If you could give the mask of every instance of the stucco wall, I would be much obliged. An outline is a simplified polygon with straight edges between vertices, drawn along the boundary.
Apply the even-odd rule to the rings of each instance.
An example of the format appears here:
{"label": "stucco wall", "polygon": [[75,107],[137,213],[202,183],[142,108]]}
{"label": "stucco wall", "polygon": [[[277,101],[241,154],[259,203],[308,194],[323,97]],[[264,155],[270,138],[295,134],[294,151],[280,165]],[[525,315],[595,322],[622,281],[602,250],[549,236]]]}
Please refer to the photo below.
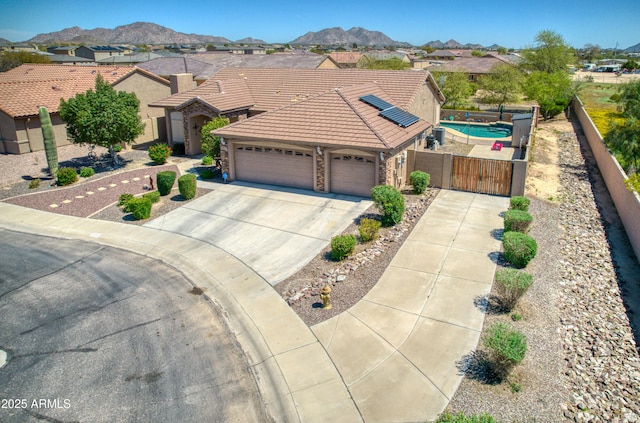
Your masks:
{"label": "stucco wall", "polygon": [[430,86],[426,83],[421,86],[408,110],[411,113],[421,118],[434,125],[438,123],[440,119],[440,104],[436,95]]}
{"label": "stucco wall", "polygon": [[585,137],[590,147],[621,220],[636,256],[640,261],[640,197],[626,188],[624,181],[627,177],[615,158],[609,151],[604,143],[601,135],[584,109],[580,99],[576,97],[573,101],[573,109],[583,129]]}

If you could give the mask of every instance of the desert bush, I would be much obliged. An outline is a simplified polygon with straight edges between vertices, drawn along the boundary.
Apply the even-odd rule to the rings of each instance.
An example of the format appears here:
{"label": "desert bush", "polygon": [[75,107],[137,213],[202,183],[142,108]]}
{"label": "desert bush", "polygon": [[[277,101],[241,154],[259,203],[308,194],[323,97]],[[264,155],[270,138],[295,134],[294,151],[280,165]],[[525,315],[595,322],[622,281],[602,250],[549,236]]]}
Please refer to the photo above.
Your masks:
{"label": "desert bush", "polygon": [[136,220],[141,220],[149,218],[151,214],[152,202],[149,198],[132,198],[127,202],[125,206],[128,212],[130,212]]}
{"label": "desert bush", "polygon": [[496,375],[500,378],[506,377],[514,366],[518,364],[524,359],[527,349],[527,343],[526,336],[521,332],[512,327],[510,324],[498,322],[493,324],[487,328],[482,338],[483,346],[487,349],[493,364]]}
{"label": "desert bush", "polygon": [[357,243],[356,237],[351,234],[346,235],[339,235],[332,238],[331,243],[332,250],[331,251],[331,256],[333,260],[340,261],[350,255],[354,250]]}
{"label": "desert bush", "polygon": [[76,171],[74,168],[66,167],[62,167],[64,168],[59,168],[56,174],[57,184],[61,186],[72,184],[78,180],[78,176]]}
{"label": "desert bush", "polygon": [[175,181],[176,177],[176,171],[163,171],[157,173],[156,178],[156,185],[159,192],[161,196],[165,196],[170,193]]}
{"label": "desert bush", "polygon": [[202,159],[202,165],[207,166],[211,166],[213,163],[213,157],[209,156],[204,156]]}
{"label": "desert bush", "polygon": [[537,242],[529,235],[518,232],[505,232],[503,236],[503,254],[505,259],[516,267],[523,268],[536,256],[537,250]]}
{"label": "desert bush", "polygon": [[39,178],[35,178],[30,181],[28,188],[31,189],[39,188],[41,181]]}
{"label": "desert bush", "polygon": [[509,209],[511,210],[515,210],[528,211],[528,206],[529,208],[530,201],[527,197],[521,196],[515,196],[510,198],[510,205]]}
{"label": "desert bush", "polygon": [[418,195],[424,193],[430,181],[430,174],[422,171],[415,171],[410,174],[410,182],[413,187],[413,192]]}
{"label": "desert bush", "polygon": [[183,143],[174,143],[171,148],[172,150],[172,155],[177,156],[181,155],[185,155],[185,144]]}
{"label": "desert bush", "polygon": [[379,230],[381,226],[381,222],[377,220],[368,218],[364,218],[360,220],[358,227],[360,238],[362,242],[368,242],[373,240],[377,238]]}
{"label": "desert bush", "polygon": [[371,188],[371,196],[377,208],[382,214],[382,224],[386,226],[393,226],[401,221],[405,210],[405,201],[401,192],[392,186],[386,185],[379,185]]}
{"label": "desert bush", "polygon": [[513,231],[523,233],[527,233],[531,224],[533,219],[531,215],[526,211],[519,210],[515,209],[512,209],[505,212],[504,217],[504,231],[506,232]]}
{"label": "desert bush", "polygon": [[523,271],[512,269],[503,269],[496,272],[495,276],[496,288],[501,304],[506,311],[511,311],[520,299],[533,283],[533,276]]}
{"label": "desert bush", "polygon": [[214,174],[213,170],[209,169],[205,169],[200,172],[200,177],[203,179],[212,179],[214,178]]}
{"label": "desert bush", "polygon": [[147,198],[153,203],[157,203],[160,199],[160,193],[157,191],[153,191],[143,194],[142,198]]}
{"label": "desert bush", "polygon": [[434,423],[499,423],[493,417],[487,414],[483,414],[466,416],[464,413],[460,412],[456,414],[452,414],[448,412],[443,412]]}
{"label": "desert bush", "polygon": [[182,197],[188,200],[194,198],[196,195],[197,184],[195,175],[189,173],[182,176],[178,178],[178,185],[179,191]]}
{"label": "desert bush", "polygon": [[134,197],[133,195],[128,193],[124,193],[119,196],[118,205],[118,206],[122,206],[126,205],[126,203]]}
{"label": "desert bush", "polygon": [[166,163],[167,160],[172,153],[172,149],[166,144],[162,143],[158,143],[150,146],[148,150],[148,154],[151,159],[154,163],[158,165]]}
{"label": "desert bush", "polygon": [[90,167],[82,167],[80,170],[80,176],[86,178],[93,176],[95,173],[94,169]]}

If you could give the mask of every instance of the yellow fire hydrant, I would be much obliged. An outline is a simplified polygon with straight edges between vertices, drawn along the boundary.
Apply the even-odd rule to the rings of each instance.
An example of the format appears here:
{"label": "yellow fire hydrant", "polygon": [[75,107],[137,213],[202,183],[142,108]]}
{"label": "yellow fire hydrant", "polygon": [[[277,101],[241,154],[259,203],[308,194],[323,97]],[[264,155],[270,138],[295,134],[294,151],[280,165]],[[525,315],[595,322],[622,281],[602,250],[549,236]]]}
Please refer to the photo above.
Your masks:
{"label": "yellow fire hydrant", "polygon": [[321,289],[320,297],[323,303],[323,309],[330,309],[332,308],[330,295],[331,291],[331,287],[327,284],[327,286],[326,284],[322,290]]}

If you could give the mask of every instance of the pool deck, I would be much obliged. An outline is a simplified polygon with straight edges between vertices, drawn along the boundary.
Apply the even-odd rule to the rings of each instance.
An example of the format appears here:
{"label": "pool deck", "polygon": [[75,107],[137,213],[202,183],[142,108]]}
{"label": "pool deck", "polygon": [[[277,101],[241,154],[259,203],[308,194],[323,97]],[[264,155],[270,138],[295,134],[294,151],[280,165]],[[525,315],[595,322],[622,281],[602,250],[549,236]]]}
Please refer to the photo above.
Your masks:
{"label": "pool deck", "polygon": [[472,150],[468,153],[468,157],[484,158],[489,159],[507,160],[520,159],[521,153],[520,149],[518,148],[507,147],[503,146],[501,150],[492,150],[492,145],[475,145]]}

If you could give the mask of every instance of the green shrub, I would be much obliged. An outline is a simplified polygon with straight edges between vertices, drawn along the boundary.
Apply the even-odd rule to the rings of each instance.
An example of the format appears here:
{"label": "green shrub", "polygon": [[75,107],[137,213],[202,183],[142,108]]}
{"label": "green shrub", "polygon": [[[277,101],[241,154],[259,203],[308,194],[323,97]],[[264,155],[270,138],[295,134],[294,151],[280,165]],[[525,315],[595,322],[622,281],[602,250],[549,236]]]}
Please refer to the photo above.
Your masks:
{"label": "green shrub", "polygon": [[200,177],[203,179],[212,179],[214,178],[214,174],[213,170],[209,169],[205,169],[200,172]]}
{"label": "green shrub", "polygon": [[141,220],[150,218],[151,213],[152,203],[149,198],[132,198],[127,202],[125,206],[128,212],[130,212],[136,220]]}
{"label": "green shrub", "polygon": [[511,311],[515,306],[520,298],[529,288],[533,282],[533,276],[523,271],[512,269],[503,269],[496,272],[495,277],[496,289],[503,307],[506,311]]}
{"label": "green shrub", "polygon": [[31,189],[39,188],[41,181],[39,178],[35,178],[30,181],[28,188]]}
{"label": "green shrub", "polygon": [[117,144],[113,146],[113,148],[114,152],[118,153],[122,151],[123,147],[121,144]]}
{"label": "green shrub", "polygon": [[499,423],[493,417],[487,414],[483,414],[467,416],[461,412],[457,414],[452,414],[448,412],[443,412],[434,423]]}
{"label": "green shrub", "polygon": [[512,327],[510,324],[497,322],[491,325],[486,330],[482,340],[484,346],[488,351],[498,377],[504,378],[514,366],[518,364],[524,359],[527,349],[527,343],[526,336],[521,332]]}
{"label": "green shrub", "polygon": [[126,203],[134,197],[132,194],[124,193],[119,196],[118,205],[118,206],[122,206],[126,205]]}
{"label": "green shrub", "polygon": [[509,209],[511,210],[515,210],[528,211],[528,208],[530,204],[530,200],[526,197],[522,196],[515,196],[510,198],[510,205]]}
{"label": "green shrub", "polygon": [[537,242],[531,236],[517,232],[505,232],[503,236],[503,253],[505,260],[520,268],[524,268],[536,256],[537,250]]}
{"label": "green shrub", "polygon": [[381,226],[381,222],[374,219],[364,218],[360,220],[358,227],[360,238],[362,242],[368,242],[373,240],[377,238],[379,230]]}
{"label": "green shrub", "polygon": [[95,173],[94,169],[90,167],[82,167],[80,171],[80,176],[84,178],[87,178],[93,176]]}
{"label": "green shrub", "polygon": [[386,226],[393,226],[401,221],[405,210],[405,201],[401,192],[392,186],[386,185],[379,185],[371,188],[371,196],[378,209],[382,214],[382,224]]}
{"label": "green shrub", "polygon": [[430,174],[426,173],[422,171],[415,171],[410,174],[410,182],[413,187],[414,194],[423,194],[429,184],[430,180]]}
{"label": "green shrub", "polygon": [[625,185],[629,191],[634,191],[640,194],[640,173],[635,173],[625,180]]}
{"label": "green shrub", "polygon": [[158,143],[150,146],[148,150],[148,154],[151,159],[154,163],[159,165],[165,163],[172,152],[172,149],[166,144],[162,143]]}
{"label": "green shrub", "polygon": [[177,156],[181,155],[185,155],[185,144],[183,143],[173,143],[171,149],[172,147],[172,155]]}
{"label": "green shrub", "polygon": [[153,203],[157,203],[160,199],[160,193],[157,191],[153,191],[143,194],[142,198],[147,198]]}
{"label": "green shrub", "polygon": [[531,224],[533,219],[531,215],[526,211],[519,210],[515,209],[511,209],[506,211],[504,215],[504,231],[506,232],[513,231],[523,233],[527,233]]}
{"label": "green shrub", "polygon": [[202,159],[202,165],[207,166],[211,166],[213,163],[213,157],[209,156],[204,156]]}
{"label": "green shrub", "polygon": [[176,177],[176,171],[163,171],[157,173],[156,178],[156,185],[159,192],[161,196],[165,196],[170,193],[175,181]]}
{"label": "green shrub", "polygon": [[78,176],[76,170],[73,168],[68,167],[64,167],[58,169],[56,176],[58,185],[63,186],[71,184],[78,180]]}
{"label": "green shrub", "polygon": [[178,186],[181,196],[187,200],[194,198],[196,195],[197,184],[196,181],[196,176],[193,174],[185,174],[178,178]]}
{"label": "green shrub", "polygon": [[356,237],[351,234],[346,235],[339,235],[332,238],[331,243],[332,250],[331,251],[331,256],[333,260],[340,261],[350,255],[354,250],[357,243]]}

